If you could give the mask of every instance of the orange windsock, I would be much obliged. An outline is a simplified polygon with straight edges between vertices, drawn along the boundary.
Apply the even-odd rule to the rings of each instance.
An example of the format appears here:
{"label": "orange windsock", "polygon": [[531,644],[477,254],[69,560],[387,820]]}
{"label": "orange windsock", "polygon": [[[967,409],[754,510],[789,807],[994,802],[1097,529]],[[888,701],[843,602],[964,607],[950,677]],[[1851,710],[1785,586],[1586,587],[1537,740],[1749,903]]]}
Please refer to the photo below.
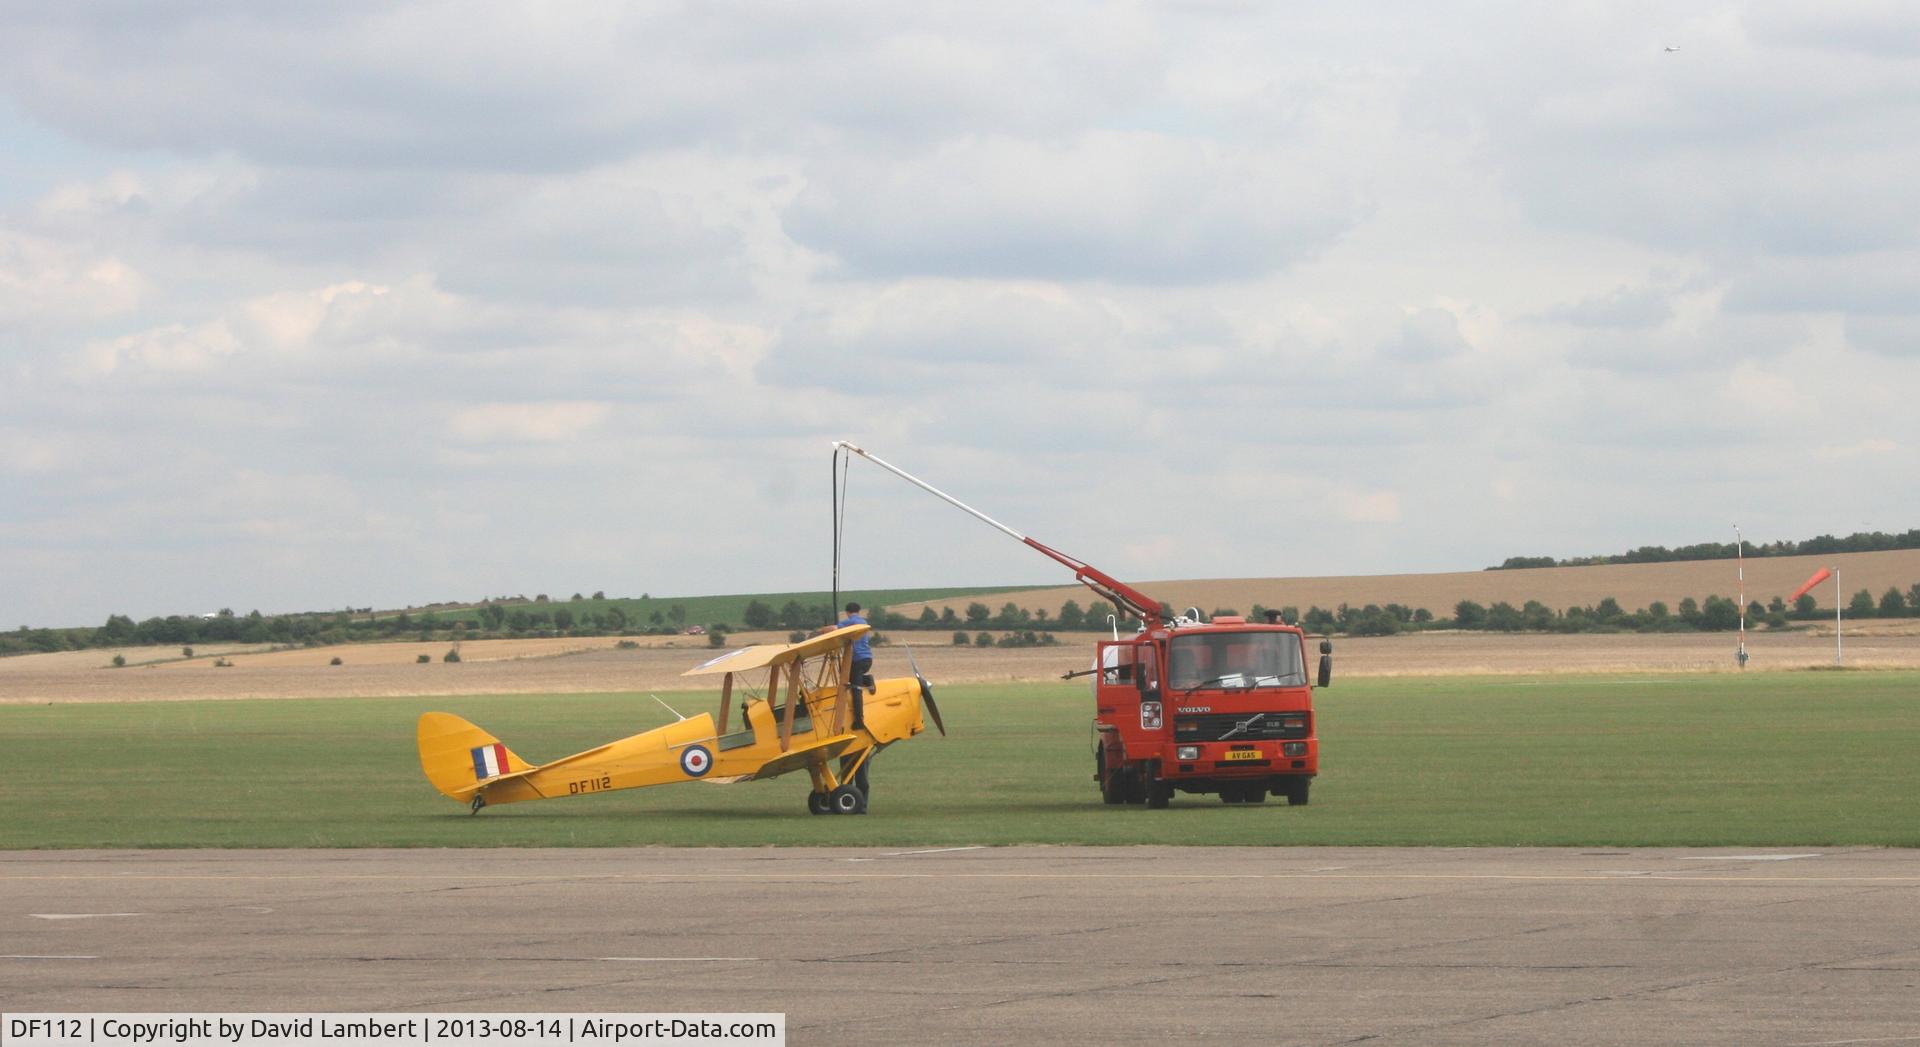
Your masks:
{"label": "orange windsock", "polygon": [[1827,568],[1822,568],[1813,575],[1788,598],[1788,602],[1796,601],[1801,596],[1818,584],[1832,576],[1832,571]]}

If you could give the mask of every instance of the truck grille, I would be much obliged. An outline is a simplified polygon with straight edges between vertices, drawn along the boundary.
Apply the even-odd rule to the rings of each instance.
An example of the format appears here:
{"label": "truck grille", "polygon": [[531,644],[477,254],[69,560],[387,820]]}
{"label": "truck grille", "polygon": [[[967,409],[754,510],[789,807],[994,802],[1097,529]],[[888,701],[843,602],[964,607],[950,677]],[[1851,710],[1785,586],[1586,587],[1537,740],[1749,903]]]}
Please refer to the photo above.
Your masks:
{"label": "truck grille", "polygon": [[[1175,740],[1180,742],[1233,741],[1247,741],[1285,739],[1304,739],[1310,737],[1310,713],[1302,711],[1289,712],[1249,713],[1220,713],[1176,716],[1175,721]],[[1242,730],[1235,729],[1256,716],[1260,717]]]}

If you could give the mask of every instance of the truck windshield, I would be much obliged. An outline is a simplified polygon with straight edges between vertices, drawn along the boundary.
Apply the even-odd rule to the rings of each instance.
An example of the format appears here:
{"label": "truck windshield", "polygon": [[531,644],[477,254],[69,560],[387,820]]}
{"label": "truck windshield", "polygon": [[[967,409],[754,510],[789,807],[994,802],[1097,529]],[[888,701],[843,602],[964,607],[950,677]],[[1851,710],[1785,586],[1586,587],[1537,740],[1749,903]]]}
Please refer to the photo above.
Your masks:
{"label": "truck windshield", "polygon": [[1305,686],[1306,678],[1300,639],[1296,634],[1277,632],[1229,632],[1174,636],[1169,647],[1169,687],[1176,692],[1203,687],[1241,688]]}

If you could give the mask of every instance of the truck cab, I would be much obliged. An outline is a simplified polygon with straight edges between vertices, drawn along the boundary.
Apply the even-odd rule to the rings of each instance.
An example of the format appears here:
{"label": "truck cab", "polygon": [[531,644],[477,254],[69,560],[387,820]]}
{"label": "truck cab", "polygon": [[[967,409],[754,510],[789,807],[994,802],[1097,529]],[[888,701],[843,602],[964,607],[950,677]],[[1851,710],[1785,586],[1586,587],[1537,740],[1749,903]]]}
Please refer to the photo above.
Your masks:
{"label": "truck cab", "polygon": [[[1174,792],[1216,793],[1227,803],[1258,803],[1270,794],[1286,796],[1292,805],[1306,804],[1319,759],[1305,633],[1296,626],[1254,623],[1224,615],[1202,623],[1195,615],[1098,645],[1094,674],[1096,779],[1106,802],[1166,806]],[[1323,643],[1318,683],[1330,683],[1330,645]]]}

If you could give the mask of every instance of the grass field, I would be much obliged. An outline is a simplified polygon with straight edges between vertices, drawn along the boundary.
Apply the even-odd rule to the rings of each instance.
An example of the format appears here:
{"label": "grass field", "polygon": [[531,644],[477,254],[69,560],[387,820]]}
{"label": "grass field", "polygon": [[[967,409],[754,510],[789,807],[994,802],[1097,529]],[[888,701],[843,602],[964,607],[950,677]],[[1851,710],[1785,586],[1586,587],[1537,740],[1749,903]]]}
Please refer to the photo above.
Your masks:
{"label": "grass field", "polygon": [[[874,765],[874,811],[865,817],[810,817],[804,813],[805,776],[731,786],[696,784],[494,808],[472,817],[423,781],[413,749],[413,719],[431,707],[457,712],[489,728],[528,759],[549,759],[660,723],[666,714],[645,697],[628,694],[94,704],[0,708],[0,749],[8,758],[0,812],[0,848],[154,847],[766,845],[1173,844],[1920,846],[1920,672],[1813,672],[1732,675],[1350,679],[1319,695],[1323,766],[1311,806],[1225,807],[1212,797],[1178,796],[1171,811],[1101,806],[1090,779],[1088,695],[1073,685],[951,686],[939,692],[953,737],[924,737],[891,749]],[[682,707],[702,708],[707,695],[667,696]]]}

